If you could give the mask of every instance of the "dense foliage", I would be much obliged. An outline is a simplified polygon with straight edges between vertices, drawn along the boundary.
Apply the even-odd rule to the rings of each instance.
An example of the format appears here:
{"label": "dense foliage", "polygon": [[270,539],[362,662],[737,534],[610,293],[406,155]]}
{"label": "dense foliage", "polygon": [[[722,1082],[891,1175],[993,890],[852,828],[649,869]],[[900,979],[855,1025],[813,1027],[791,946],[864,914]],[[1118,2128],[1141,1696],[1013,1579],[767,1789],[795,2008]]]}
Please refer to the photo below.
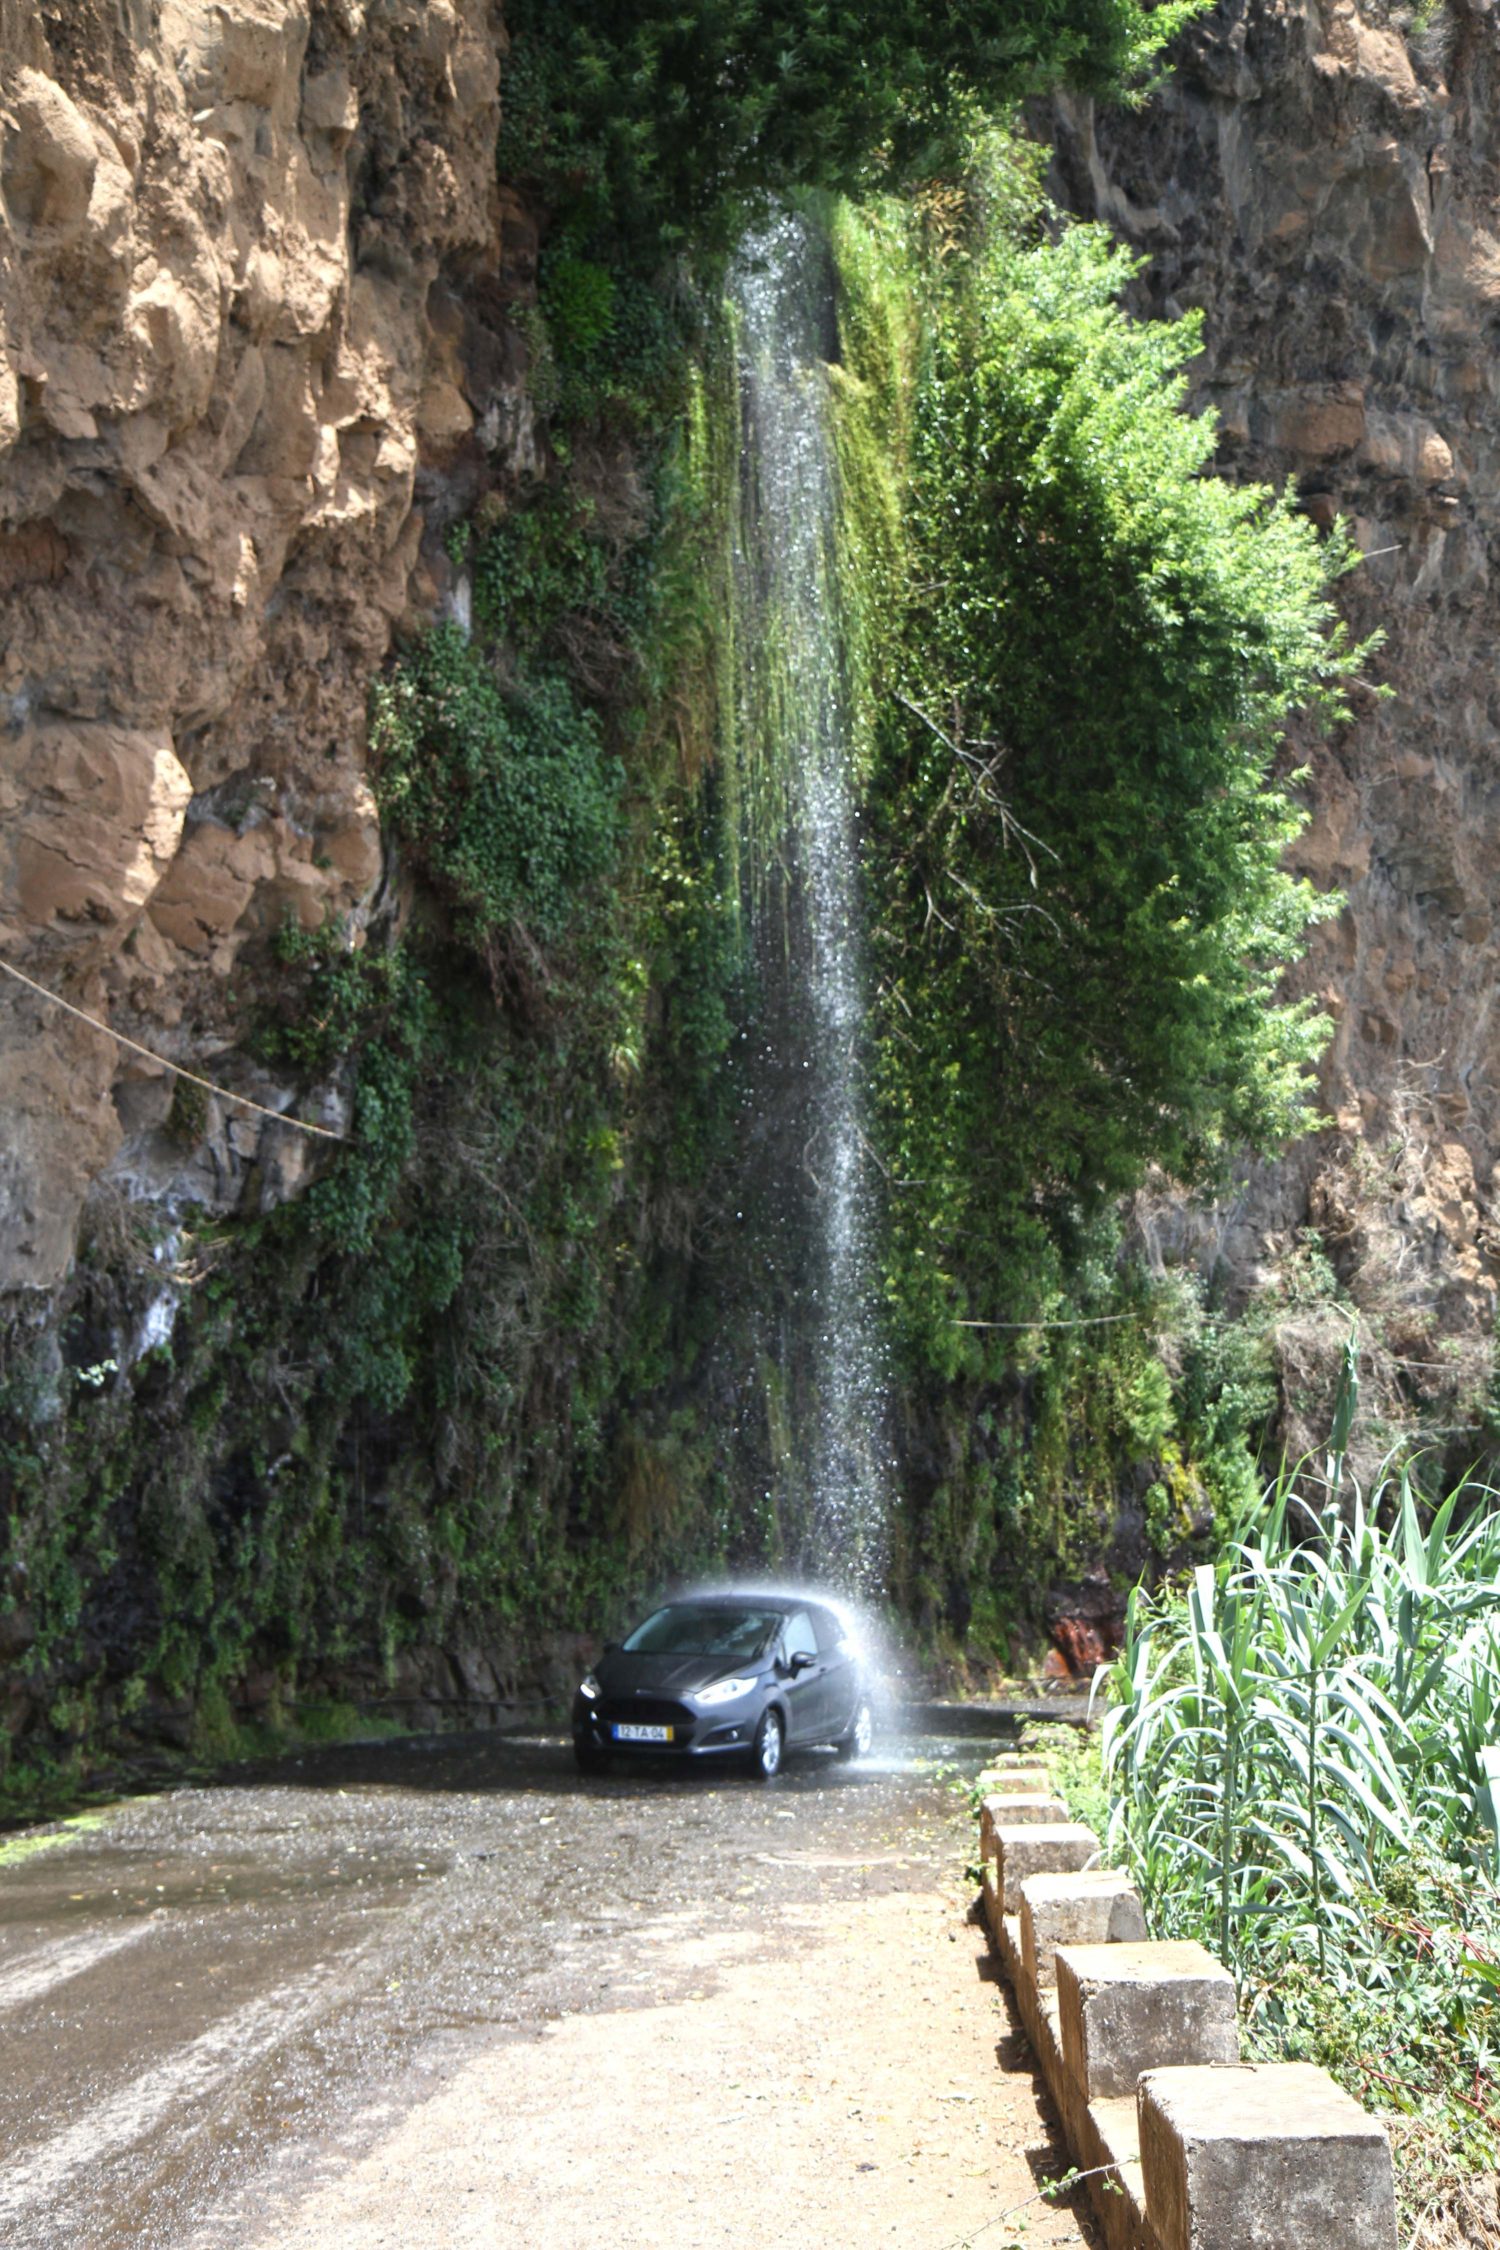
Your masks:
{"label": "dense foliage", "polygon": [[490,932],[514,925],[526,936],[549,945],[563,938],[586,899],[612,868],[617,848],[621,768],[605,752],[597,719],[561,678],[541,681],[524,694],[501,696],[483,655],[451,624],[439,627],[379,695],[373,747],[381,761],[381,801],[393,831],[416,849],[429,876],[456,904],[463,933],[482,942]]}
{"label": "dense foliage", "polygon": [[1062,75],[1093,91],[1136,81],[1175,28],[1199,9],[1197,0],[981,0],[885,0],[877,7],[844,7],[827,0],[519,0],[506,12],[512,40],[502,165],[568,215],[579,242],[615,246],[637,265],[674,250],[723,251],[766,199],[814,186],[856,192],[874,181],[925,174],[953,150],[957,130],[977,105],[992,109]]}
{"label": "dense foliage", "polygon": [[1277,989],[1310,921],[1330,908],[1281,864],[1303,818],[1280,738],[1291,716],[1328,721],[1353,663],[1328,595],[1345,557],[1286,502],[1212,475],[1213,424],[1183,411],[1197,323],[1140,324],[1123,309],[1132,267],[1099,230],[1042,224],[1033,153],[988,129],[975,137],[965,178],[902,205],[842,206],[834,217],[841,359],[834,381],[845,504],[843,596],[866,774],[866,874],[877,972],[876,1124],[887,1189],[886,1275],[906,1446],[918,1488],[896,1529],[896,1576],[913,1611],[993,1646],[1050,1590],[1105,1567],[1123,1588],[1145,1563],[1201,1547],[1245,1499],[1272,1402],[1271,1298],[1245,1321],[1183,1277],[1149,1276],[1122,1253],[1118,1202],[1147,1176],[1208,1183],[1243,1146],[1270,1147],[1307,1123],[1311,1070],[1327,1026]]}
{"label": "dense foliage", "polygon": [[1012,1276],[1021,1253],[1035,1277],[1019,1308],[1040,1312],[1048,1255],[1156,1163],[1183,1183],[1204,1179],[1228,1147],[1274,1145],[1307,1119],[1307,1069],[1327,1032],[1307,1004],[1277,1002],[1276,983],[1322,903],[1281,862],[1304,817],[1273,763],[1290,713],[1324,707],[1351,660],[1325,593],[1340,558],[1285,501],[1205,475],[1214,429],[1180,411],[1198,323],[1134,323],[1118,303],[1130,264],[1097,230],[1078,227],[1033,247],[987,238],[935,309],[936,340],[919,385],[913,460],[913,597],[882,745],[875,871],[885,1030],[882,1089],[894,1171],[914,1184],[895,1204],[896,1250],[907,1310],[941,1361],[943,1322],[1000,1308],[982,1279],[986,1258]]}
{"label": "dense foliage", "polygon": [[1469,1487],[1429,1514],[1404,1474],[1363,1498],[1341,1487],[1337,1458],[1327,1480],[1305,1474],[1280,1481],[1264,1518],[1183,1586],[1133,1603],[1126,1647],[1112,1675],[1104,1741],[1114,1837],[1139,1881],[1157,1935],[1203,1939],[1236,1971],[1251,2054],[1322,2062],[1392,2125],[1408,2240],[1417,2221],[1457,2194],[1453,2176],[1493,2170],[1500,2159],[1500,2090],[1495,2077],[1500,1938],[1494,1738],[1500,1709],[1500,1521],[1493,1492]]}

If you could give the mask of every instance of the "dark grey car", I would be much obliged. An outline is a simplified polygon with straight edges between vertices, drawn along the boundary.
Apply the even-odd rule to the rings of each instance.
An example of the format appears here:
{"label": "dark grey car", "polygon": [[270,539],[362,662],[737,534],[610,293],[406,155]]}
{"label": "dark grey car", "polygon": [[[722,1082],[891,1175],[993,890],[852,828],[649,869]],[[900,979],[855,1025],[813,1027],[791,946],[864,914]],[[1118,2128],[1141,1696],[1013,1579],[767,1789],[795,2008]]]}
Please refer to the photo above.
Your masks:
{"label": "dark grey car", "polygon": [[869,1682],[847,1621],[826,1600],[798,1595],[727,1592],[684,1596],[655,1611],[618,1646],[611,1646],[574,1696],[573,1729],[576,1760],[584,1772],[602,1771],[615,1757],[650,1756],[688,1760],[719,1755],[743,1758],[762,1779],[776,1774],[788,1749],[827,1744],[847,1759],[866,1753],[873,1731]]}

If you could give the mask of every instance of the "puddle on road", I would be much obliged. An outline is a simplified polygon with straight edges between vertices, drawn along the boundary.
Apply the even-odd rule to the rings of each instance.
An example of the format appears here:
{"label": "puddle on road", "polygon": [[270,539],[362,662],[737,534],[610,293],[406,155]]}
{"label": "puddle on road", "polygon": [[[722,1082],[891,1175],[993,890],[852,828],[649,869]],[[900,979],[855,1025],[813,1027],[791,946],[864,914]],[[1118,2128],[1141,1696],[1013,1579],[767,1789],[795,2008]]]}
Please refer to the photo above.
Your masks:
{"label": "puddle on road", "polygon": [[203,1868],[171,1862],[162,1855],[93,1842],[85,1866],[61,1864],[53,1857],[0,1877],[0,1967],[6,1959],[8,1936],[17,1931],[94,1922],[102,1916],[178,1915],[290,1906],[308,1910],[349,1900],[372,1903],[379,1897],[404,1894],[447,1873],[447,1861],[386,1852],[362,1862],[348,1856],[338,1865],[300,1865],[255,1858]]}

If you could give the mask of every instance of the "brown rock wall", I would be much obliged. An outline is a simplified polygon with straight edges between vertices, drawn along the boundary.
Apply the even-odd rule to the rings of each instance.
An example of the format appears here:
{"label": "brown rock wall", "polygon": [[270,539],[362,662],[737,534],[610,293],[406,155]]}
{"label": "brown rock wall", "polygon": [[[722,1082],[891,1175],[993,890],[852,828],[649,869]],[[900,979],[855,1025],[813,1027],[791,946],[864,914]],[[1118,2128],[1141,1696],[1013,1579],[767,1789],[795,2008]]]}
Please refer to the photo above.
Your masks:
{"label": "brown rock wall", "polygon": [[[343,914],[356,934],[381,881],[381,839],[365,771],[366,690],[410,597],[429,502],[460,447],[475,456],[470,478],[503,475],[507,443],[529,436],[516,341],[500,333],[467,357],[453,291],[473,273],[494,293],[502,212],[493,172],[503,27],[489,0],[0,0],[0,949],[7,959],[173,1058],[213,1068],[243,1032],[227,982],[248,941],[265,939],[288,913],[309,925]],[[171,1193],[166,1152],[129,1143],[136,1062],[8,985],[0,990],[0,1288],[52,1285],[67,1268],[82,1199],[114,1162],[125,1185]],[[222,1176],[217,1200],[232,1199],[255,1158],[254,1134],[244,1164]]]}
{"label": "brown rock wall", "polygon": [[1046,122],[1057,143],[1053,188],[1071,209],[1104,219],[1145,255],[1136,306],[1155,315],[1202,308],[1206,336],[1193,391],[1220,416],[1220,464],[1232,475],[1294,486],[1316,522],[1345,517],[1366,557],[1340,597],[1355,633],[1387,635],[1369,670],[1385,697],[1356,692],[1353,724],[1309,750],[1312,822],[1298,855],[1315,882],[1347,894],[1347,911],[1317,934],[1299,980],[1337,1019],[1322,1092],[1339,1129],[1250,1180],[1237,1203],[1176,1231],[1205,1255],[1223,1251],[1246,1283],[1266,1273],[1329,1187],[1394,1159],[1393,1178],[1371,1196],[1409,1245],[1400,1273],[1386,1260],[1383,1305],[1472,1336],[1490,1327],[1496,1276],[1489,1221],[1500,1145],[1500,1016],[1495,1007],[1500,846],[1497,534],[1500,523],[1500,21],[1490,0],[1453,0],[1419,30],[1411,12],[1356,0],[1225,0],[1184,40],[1173,76],[1139,113],[1107,115],[1065,99]]}

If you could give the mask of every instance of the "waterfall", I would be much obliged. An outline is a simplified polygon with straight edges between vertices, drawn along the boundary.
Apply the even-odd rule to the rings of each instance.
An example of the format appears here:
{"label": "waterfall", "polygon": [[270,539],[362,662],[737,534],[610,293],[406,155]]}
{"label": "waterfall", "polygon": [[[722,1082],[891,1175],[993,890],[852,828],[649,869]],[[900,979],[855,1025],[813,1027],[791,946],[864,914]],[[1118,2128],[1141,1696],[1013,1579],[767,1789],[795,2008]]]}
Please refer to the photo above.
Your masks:
{"label": "waterfall", "polygon": [[784,1513],[793,1490],[800,1494],[802,1559],[868,1591],[881,1573],[889,1483],[883,1350],[876,1302],[875,1185],[864,1122],[866,992],[851,694],[839,601],[837,468],[827,367],[836,352],[828,245],[804,220],[786,215],[746,243],[733,278],[741,349],[742,469],[736,572],[745,891],[760,1005],[741,1076],[745,1155],[744,1213],[765,1379],[778,1387],[786,1408],[779,1449],[784,1492],[767,1496]]}

